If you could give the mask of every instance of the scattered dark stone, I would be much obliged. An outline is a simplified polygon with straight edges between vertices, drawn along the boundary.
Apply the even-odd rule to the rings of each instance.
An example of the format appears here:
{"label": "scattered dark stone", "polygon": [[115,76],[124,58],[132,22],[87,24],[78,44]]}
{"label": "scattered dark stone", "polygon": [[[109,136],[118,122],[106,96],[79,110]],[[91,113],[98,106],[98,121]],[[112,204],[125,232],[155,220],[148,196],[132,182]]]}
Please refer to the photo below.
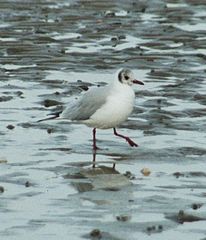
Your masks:
{"label": "scattered dark stone", "polygon": [[60,95],[60,92],[57,91],[53,94],[57,95]]}
{"label": "scattered dark stone", "polygon": [[54,132],[54,129],[52,128],[48,128],[47,131],[48,134],[50,134]]}
{"label": "scattered dark stone", "polygon": [[102,235],[101,231],[99,229],[95,229],[90,232],[90,236],[94,238],[101,239]]}
{"label": "scattered dark stone", "polygon": [[176,172],[172,174],[177,178],[182,177],[184,177],[184,174],[179,172]]}
{"label": "scattered dark stone", "polygon": [[118,41],[118,38],[117,37],[113,37],[112,36],[111,41]]}
{"label": "scattered dark stone", "polygon": [[4,187],[2,186],[0,186],[0,193],[3,193],[4,191]]}
{"label": "scattered dark stone", "polygon": [[193,205],[192,203],[192,209],[195,210],[196,210],[202,207],[204,205],[199,203],[198,205],[198,203],[194,203]]}
{"label": "scattered dark stone", "polygon": [[135,179],[135,177],[130,171],[127,171],[124,173],[124,177],[125,175],[128,179],[133,180]]}
{"label": "scattered dark stone", "polygon": [[121,239],[113,235],[108,232],[105,232],[98,229],[96,229],[92,230],[89,234],[85,234],[83,237],[87,239],[97,240],[98,239],[113,240],[122,240],[122,237]]}
{"label": "scattered dark stone", "polygon": [[190,214],[186,214],[183,210],[180,210],[177,216],[177,221],[182,224],[185,222],[190,222],[199,221],[206,220],[206,218],[204,218]]}
{"label": "scattered dark stone", "polygon": [[17,90],[16,95],[20,97],[21,95],[22,97],[23,93],[22,91],[18,91]]}
{"label": "scattered dark stone", "polygon": [[8,126],[7,124],[7,129],[12,130],[16,127],[10,124]]}
{"label": "scattered dark stone", "polygon": [[158,225],[156,226],[155,225],[147,227],[146,231],[150,234],[153,233],[157,233],[162,231],[163,230],[163,226],[162,225]]}
{"label": "scattered dark stone", "polygon": [[56,106],[57,105],[61,105],[62,103],[58,101],[54,100],[47,99],[43,101],[43,105],[46,107]]}
{"label": "scattered dark stone", "polygon": [[38,28],[35,30],[36,35],[37,34],[46,34],[47,33],[46,30]]}
{"label": "scattered dark stone", "polygon": [[149,232],[153,231],[152,230],[152,228],[151,227],[147,227],[146,231],[147,230]]}
{"label": "scattered dark stone", "polygon": [[90,88],[87,86],[80,86],[81,89],[85,91],[86,91]]}
{"label": "scattered dark stone", "polygon": [[195,55],[198,56],[196,57],[203,58],[205,61],[206,59],[206,55],[204,54],[199,53]]}
{"label": "scattered dark stone", "polygon": [[156,227],[157,226],[152,225],[154,226],[151,227],[152,231],[155,231]]}
{"label": "scattered dark stone", "polygon": [[204,172],[189,172],[188,175],[194,177],[206,177],[206,173]]}
{"label": "scattered dark stone", "polygon": [[9,162],[5,159],[0,159],[0,164],[3,164]]}
{"label": "scattered dark stone", "polygon": [[31,185],[32,184],[28,181],[26,181],[25,186],[26,187],[30,187]]}
{"label": "scattered dark stone", "polygon": [[163,226],[162,225],[158,225],[158,230],[161,231],[163,230]]}
{"label": "scattered dark stone", "polygon": [[125,222],[131,219],[131,216],[123,215],[119,215],[121,216],[117,216],[116,218],[118,221]]}
{"label": "scattered dark stone", "polygon": [[9,101],[14,97],[11,96],[1,96],[0,98],[0,102],[4,102]]}
{"label": "scattered dark stone", "polygon": [[126,39],[126,36],[125,35],[121,35],[117,37],[120,39],[118,40],[122,40]]}

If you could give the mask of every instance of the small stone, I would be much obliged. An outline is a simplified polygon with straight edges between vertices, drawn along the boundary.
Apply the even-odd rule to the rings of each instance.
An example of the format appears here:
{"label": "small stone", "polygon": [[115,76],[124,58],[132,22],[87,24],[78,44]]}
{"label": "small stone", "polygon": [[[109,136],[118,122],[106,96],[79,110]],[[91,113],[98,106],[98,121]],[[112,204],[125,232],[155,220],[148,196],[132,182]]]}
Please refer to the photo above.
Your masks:
{"label": "small stone", "polygon": [[148,176],[152,173],[151,172],[149,168],[143,168],[141,171],[141,172],[144,176]]}
{"label": "small stone", "polygon": [[0,164],[3,164],[8,162],[7,159],[0,159]]}
{"label": "small stone", "polygon": [[32,184],[28,181],[26,181],[25,186],[26,187],[30,187],[31,185]]}
{"label": "small stone", "polygon": [[157,226],[152,225],[154,226],[151,227],[152,231],[155,231],[156,227]]}
{"label": "small stone", "polygon": [[2,186],[0,186],[0,193],[3,193],[4,191],[4,187]]}
{"label": "small stone", "polygon": [[45,107],[49,107],[59,105],[61,105],[61,102],[55,100],[45,99],[43,103],[43,104]]}
{"label": "small stone", "polygon": [[113,37],[112,36],[111,41],[118,41],[118,38],[117,37]]}
{"label": "small stone", "polygon": [[125,35],[121,35],[118,37],[119,39],[120,40],[126,39],[126,36]]}
{"label": "small stone", "polygon": [[22,91],[17,91],[16,93],[18,97],[19,95],[19,97],[23,95],[23,92]]}
{"label": "small stone", "polygon": [[151,227],[147,227],[147,231],[150,232],[152,231],[152,228]]}
{"label": "small stone", "polygon": [[205,222],[206,218],[204,218],[190,214],[185,213],[183,210],[180,210],[177,216],[177,221],[182,224],[185,222],[192,222],[204,220]]}
{"label": "small stone", "polygon": [[95,229],[91,231],[90,234],[91,237],[99,238],[99,240],[102,236],[101,231],[99,229]]}
{"label": "small stone", "polygon": [[193,205],[192,203],[192,209],[195,210],[200,209],[198,208],[202,207],[203,204],[194,203]]}
{"label": "small stone", "polygon": [[158,225],[158,230],[161,231],[163,230],[163,226],[162,225]]}
{"label": "small stone", "polygon": [[86,91],[90,88],[87,86],[81,86],[79,87],[85,91]]}
{"label": "small stone", "polygon": [[131,216],[123,215],[119,215],[121,216],[117,216],[116,219],[119,221],[125,222],[131,219]]}
{"label": "small stone", "polygon": [[50,134],[55,131],[54,130],[53,128],[48,128],[47,131],[48,134]]}
{"label": "small stone", "polygon": [[124,175],[126,177],[131,180],[134,180],[135,178],[135,177],[130,171],[126,171]]}
{"label": "small stone", "polygon": [[198,208],[197,204],[192,204],[192,208],[195,210],[199,209]]}
{"label": "small stone", "polygon": [[8,126],[7,124],[7,129],[12,130],[16,127],[10,124]]}
{"label": "small stone", "polygon": [[180,176],[184,177],[184,174],[179,172],[176,172],[172,174],[177,178],[181,177]]}
{"label": "small stone", "polygon": [[13,97],[11,96],[0,96],[0,102],[3,102],[11,100]]}

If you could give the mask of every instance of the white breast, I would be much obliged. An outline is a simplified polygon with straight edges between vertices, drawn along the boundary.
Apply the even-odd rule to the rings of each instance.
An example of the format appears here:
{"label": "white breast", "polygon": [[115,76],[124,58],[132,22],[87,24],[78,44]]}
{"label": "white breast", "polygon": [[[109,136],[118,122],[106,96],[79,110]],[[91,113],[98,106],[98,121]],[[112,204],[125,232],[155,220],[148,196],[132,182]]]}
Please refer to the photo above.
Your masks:
{"label": "white breast", "polygon": [[91,127],[105,129],[109,128],[113,128],[119,125],[126,120],[132,111],[133,109],[134,101],[135,97],[134,92],[130,86],[124,85],[121,84],[118,88],[113,89],[108,96],[106,103],[91,116],[88,120],[84,121],[85,124]]}

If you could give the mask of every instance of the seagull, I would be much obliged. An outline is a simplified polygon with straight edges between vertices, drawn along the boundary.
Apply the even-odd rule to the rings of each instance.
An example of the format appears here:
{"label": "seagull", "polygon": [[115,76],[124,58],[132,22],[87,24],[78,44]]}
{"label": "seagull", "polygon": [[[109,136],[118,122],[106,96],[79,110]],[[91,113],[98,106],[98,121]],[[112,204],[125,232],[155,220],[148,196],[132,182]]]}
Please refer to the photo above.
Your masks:
{"label": "seagull", "polygon": [[78,122],[86,125],[93,128],[93,152],[99,149],[96,144],[96,129],[108,129],[113,128],[113,133],[117,136],[126,140],[127,143],[132,147],[139,147],[136,143],[128,137],[118,133],[116,127],[125,121],[131,113],[134,107],[135,95],[132,85],[135,84],[145,85],[142,81],[135,79],[133,72],[129,69],[120,69],[116,74],[113,82],[105,86],[101,87],[97,87],[89,89],[86,93],[81,96],[73,101],[71,101],[63,111],[51,114],[52,116],[48,118],[37,121],[39,122],[54,119],[64,119]]}

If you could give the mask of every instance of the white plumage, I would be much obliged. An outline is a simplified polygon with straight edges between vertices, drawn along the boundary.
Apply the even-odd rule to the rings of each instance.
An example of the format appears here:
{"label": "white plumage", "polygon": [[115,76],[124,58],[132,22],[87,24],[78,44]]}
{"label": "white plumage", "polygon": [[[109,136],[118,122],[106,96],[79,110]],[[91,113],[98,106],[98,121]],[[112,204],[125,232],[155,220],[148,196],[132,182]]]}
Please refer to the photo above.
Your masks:
{"label": "white plumage", "polygon": [[89,90],[83,95],[78,99],[76,99],[69,104],[60,116],[60,118],[67,119],[80,122],[85,124],[90,127],[104,129],[113,128],[119,125],[126,120],[131,113],[133,109],[135,97],[134,91],[131,87],[133,83],[137,83],[142,84],[142,82],[135,80],[133,73],[127,69],[120,69],[117,73],[113,82],[106,86],[93,88]]}
{"label": "white plumage", "polygon": [[85,124],[90,127],[93,127],[93,148],[94,150],[98,149],[96,145],[96,128],[103,129],[113,128],[115,135],[125,139],[129,144],[131,146],[139,146],[134,142],[130,138],[117,133],[116,131],[116,127],[126,120],[131,113],[133,109],[134,104],[135,96],[132,86],[134,83],[143,85],[144,83],[140,81],[135,79],[132,71],[128,69],[121,69],[116,73],[114,81],[108,85],[103,87],[99,87],[93,88],[89,90],[83,95],[68,104],[65,110],[60,114],[58,113],[53,117],[44,120],[59,118],[60,119],[66,119],[79,122]]}

